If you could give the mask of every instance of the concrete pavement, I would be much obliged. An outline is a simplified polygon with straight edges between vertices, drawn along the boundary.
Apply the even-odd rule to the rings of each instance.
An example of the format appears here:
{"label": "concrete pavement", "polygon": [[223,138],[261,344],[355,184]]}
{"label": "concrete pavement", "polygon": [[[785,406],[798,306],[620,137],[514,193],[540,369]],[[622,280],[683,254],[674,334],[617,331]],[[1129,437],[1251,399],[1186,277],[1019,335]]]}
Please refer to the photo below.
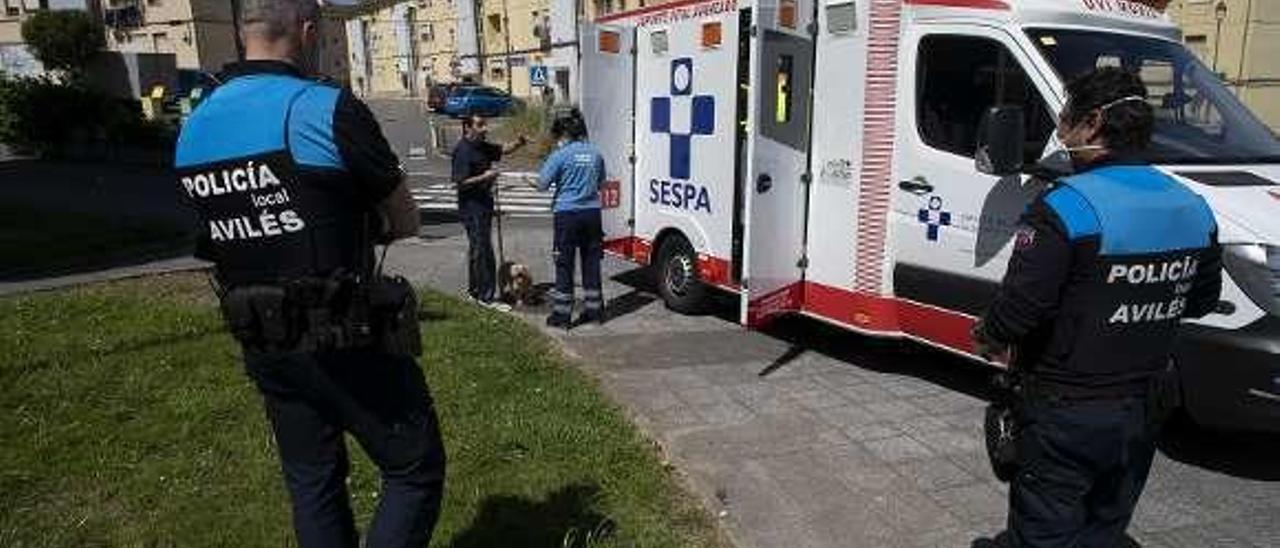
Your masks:
{"label": "concrete pavement", "polygon": [[[1006,488],[991,477],[982,444],[981,422],[988,371],[963,360],[913,345],[870,340],[803,319],[782,320],[768,332],[748,332],[730,321],[736,310],[728,298],[715,314],[693,318],[669,313],[650,291],[643,273],[620,261],[606,261],[606,297],[611,320],[603,327],[581,327],[568,333],[550,332],[598,378],[609,395],[656,441],[741,548],[860,547],[963,547],[1003,530]],[[1274,439],[1211,435],[1189,430],[1166,439],[1130,533],[1145,547],[1280,547],[1280,472],[1274,465],[1280,453]],[[447,222],[425,226],[422,238],[392,247],[387,268],[447,292],[459,293],[464,285],[465,238],[459,225]],[[537,282],[550,282],[548,220],[508,219],[503,226],[507,256],[530,265]],[[527,320],[541,326],[543,309],[522,311]]]}

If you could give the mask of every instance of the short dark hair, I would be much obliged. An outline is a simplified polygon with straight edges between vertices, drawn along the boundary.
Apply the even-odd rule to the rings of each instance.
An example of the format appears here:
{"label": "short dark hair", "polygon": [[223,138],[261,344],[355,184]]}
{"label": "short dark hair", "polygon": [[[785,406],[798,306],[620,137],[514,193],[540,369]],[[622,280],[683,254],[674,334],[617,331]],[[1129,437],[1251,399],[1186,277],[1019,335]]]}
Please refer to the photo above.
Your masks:
{"label": "short dark hair", "polygon": [[289,35],[295,31],[295,27],[305,22],[318,22],[320,14],[319,4],[314,0],[242,0],[240,8],[240,21],[245,29],[260,33],[268,39],[277,40]]}
{"label": "short dark hair", "polygon": [[[1072,80],[1067,84],[1068,102],[1063,115],[1064,122],[1073,126],[1084,122],[1095,110],[1104,109],[1101,113],[1102,135],[1108,149],[1119,152],[1129,152],[1145,149],[1151,141],[1154,123],[1154,113],[1152,107],[1147,103],[1148,89],[1136,73],[1118,68],[1108,67],[1093,70]],[[1138,96],[1142,101],[1124,99]]]}
{"label": "short dark hair", "polygon": [[486,120],[482,116],[475,114],[465,116],[462,121],[462,126],[464,130],[468,130],[473,128],[475,126],[480,122],[484,122]]}
{"label": "short dark hair", "polygon": [[565,137],[571,140],[580,140],[585,139],[587,133],[586,126],[581,114],[576,108],[571,111],[563,114],[556,117],[553,121],[551,130],[554,137],[559,138]]}

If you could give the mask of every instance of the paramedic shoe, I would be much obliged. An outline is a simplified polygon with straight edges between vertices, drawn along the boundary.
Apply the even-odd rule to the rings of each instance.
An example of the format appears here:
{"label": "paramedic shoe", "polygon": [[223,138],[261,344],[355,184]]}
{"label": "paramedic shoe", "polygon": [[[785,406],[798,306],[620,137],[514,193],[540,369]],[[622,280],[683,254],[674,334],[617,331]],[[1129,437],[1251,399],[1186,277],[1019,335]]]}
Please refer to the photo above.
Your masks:
{"label": "paramedic shoe", "polygon": [[508,312],[512,311],[512,307],[508,304],[497,301],[490,301],[486,302],[482,301],[477,301],[483,306],[490,309],[500,312]]}
{"label": "paramedic shoe", "polygon": [[589,324],[599,326],[604,325],[604,316],[602,312],[596,311],[594,312],[583,312],[579,318],[579,324]]}
{"label": "paramedic shoe", "polygon": [[550,314],[546,320],[546,325],[549,327],[567,330],[571,327],[571,319],[568,315],[554,314]]}

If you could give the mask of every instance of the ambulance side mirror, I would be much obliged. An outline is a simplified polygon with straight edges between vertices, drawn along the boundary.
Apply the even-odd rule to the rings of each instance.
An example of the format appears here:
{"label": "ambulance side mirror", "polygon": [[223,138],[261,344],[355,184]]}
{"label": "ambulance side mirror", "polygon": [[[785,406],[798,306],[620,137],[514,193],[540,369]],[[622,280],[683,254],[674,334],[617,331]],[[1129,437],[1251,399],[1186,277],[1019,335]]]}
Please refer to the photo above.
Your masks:
{"label": "ambulance side mirror", "polygon": [[981,173],[1003,177],[1021,173],[1024,164],[1025,122],[1025,112],[1021,106],[1013,105],[991,107],[984,115],[980,123],[977,134],[977,147],[975,156],[976,168]]}

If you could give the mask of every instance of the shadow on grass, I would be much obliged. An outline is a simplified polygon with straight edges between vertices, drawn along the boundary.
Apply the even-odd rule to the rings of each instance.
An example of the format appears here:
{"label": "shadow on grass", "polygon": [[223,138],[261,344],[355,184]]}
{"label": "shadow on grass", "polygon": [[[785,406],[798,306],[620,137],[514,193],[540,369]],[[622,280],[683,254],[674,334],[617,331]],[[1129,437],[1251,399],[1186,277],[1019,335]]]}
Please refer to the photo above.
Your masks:
{"label": "shadow on grass", "polygon": [[613,533],[613,521],[596,509],[600,493],[599,487],[579,484],[562,488],[541,501],[506,495],[490,497],[483,502],[477,516],[468,528],[454,537],[451,548],[489,548],[499,546],[518,546],[524,548],[587,548]]}

